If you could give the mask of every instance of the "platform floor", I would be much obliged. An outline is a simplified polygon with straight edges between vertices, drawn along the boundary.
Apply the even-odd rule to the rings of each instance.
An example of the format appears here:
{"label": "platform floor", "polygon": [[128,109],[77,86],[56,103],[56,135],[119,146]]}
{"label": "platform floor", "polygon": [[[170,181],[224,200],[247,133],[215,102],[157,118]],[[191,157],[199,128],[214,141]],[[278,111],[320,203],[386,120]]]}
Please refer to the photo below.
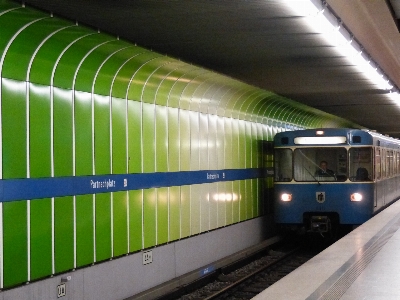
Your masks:
{"label": "platform floor", "polygon": [[400,300],[400,201],[397,201],[370,220],[357,228],[347,235],[294,271],[252,299],[295,300],[335,299],[356,300],[362,299],[373,300]]}

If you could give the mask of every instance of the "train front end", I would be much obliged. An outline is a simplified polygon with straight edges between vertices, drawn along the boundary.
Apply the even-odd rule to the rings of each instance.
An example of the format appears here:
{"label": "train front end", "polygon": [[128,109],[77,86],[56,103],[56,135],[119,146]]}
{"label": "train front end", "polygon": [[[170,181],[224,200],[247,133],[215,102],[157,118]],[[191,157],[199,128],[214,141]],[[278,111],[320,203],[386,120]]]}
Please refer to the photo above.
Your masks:
{"label": "train front end", "polygon": [[354,225],[361,224],[366,221],[372,216],[374,209],[374,186],[372,178],[373,170],[373,149],[371,145],[371,138],[367,133],[360,130],[332,129],[322,129],[320,130],[305,130],[280,133],[275,136],[275,150],[274,154],[275,170],[274,190],[275,196],[275,206],[274,213],[276,223],[293,228],[303,227],[309,232],[317,232],[322,233],[329,232],[341,225]]}

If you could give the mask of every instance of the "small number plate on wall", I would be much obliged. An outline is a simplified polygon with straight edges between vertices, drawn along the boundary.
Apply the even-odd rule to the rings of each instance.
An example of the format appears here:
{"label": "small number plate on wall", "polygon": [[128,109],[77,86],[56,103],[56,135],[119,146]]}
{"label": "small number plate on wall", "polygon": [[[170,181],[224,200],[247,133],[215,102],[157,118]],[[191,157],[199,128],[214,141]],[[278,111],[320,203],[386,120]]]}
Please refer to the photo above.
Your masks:
{"label": "small number plate on wall", "polygon": [[147,251],[143,253],[143,265],[145,265],[151,263],[152,263],[152,251],[150,250],[151,251]]}
{"label": "small number plate on wall", "polygon": [[66,296],[66,284],[64,283],[57,286],[57,298],[59,298],[65,296]]}

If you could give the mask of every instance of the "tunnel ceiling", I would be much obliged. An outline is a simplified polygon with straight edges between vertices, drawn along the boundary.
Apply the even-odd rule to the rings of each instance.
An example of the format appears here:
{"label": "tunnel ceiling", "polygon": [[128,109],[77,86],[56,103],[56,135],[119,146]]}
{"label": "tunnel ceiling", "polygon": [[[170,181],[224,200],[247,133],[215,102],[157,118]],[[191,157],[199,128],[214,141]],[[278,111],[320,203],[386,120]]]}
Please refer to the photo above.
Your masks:
{"label": "tunnel ceiling", "polygon": [[[337,53],[332,46],[323,41],[318,33],[314,32],[304,23],[304,19],[288,9],[283,0],[171,0],[167,1],[153,0],[93,0],[89,1],[75,0],[27,0],[25,4],[52,12],[56,15],[76,21],[169,56],[227,75],[231,77],[290,98],[294,100],[355,122],[361,125],[395,137],[400,137],[400,104],[391,100],[386,91],[369,84],[360,73]],[[396,10],[395,1],[327,0],[328,6],[344,24],[371,57],[398,87],[400,87],[400,36],[395,15]]]}

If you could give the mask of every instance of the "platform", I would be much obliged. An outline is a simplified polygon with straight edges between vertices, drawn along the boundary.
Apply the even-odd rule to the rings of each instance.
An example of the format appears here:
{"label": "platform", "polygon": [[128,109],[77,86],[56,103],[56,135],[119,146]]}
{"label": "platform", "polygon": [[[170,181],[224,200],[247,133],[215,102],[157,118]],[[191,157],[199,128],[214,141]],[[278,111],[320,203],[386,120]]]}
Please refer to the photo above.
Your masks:
{"label": "platform", "polygon": [[338,299],[355,300],[359,299],[378,300],[400,300],[400,201],[397,201],[370,220],[363,224],[297,269],[277,282],[252,299],[258,300],[267,299],[303,300],[330,299]]}

